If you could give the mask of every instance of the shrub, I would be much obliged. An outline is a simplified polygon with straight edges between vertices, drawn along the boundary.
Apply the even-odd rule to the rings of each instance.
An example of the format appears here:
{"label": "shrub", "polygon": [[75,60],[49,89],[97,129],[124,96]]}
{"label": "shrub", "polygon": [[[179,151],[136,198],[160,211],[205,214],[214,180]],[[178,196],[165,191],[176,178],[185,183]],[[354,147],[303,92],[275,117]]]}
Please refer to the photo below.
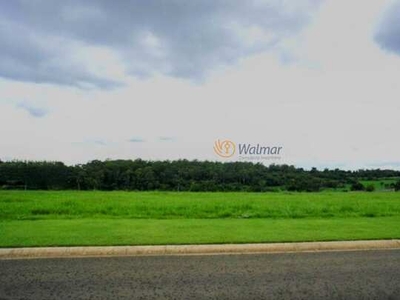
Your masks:
{"label": "shrub", "polygon": [[365,189],[367,192],[371,192],[375,191],[375,186],[371,184],[367,185]]}
{"label": "shrub", "polygon": [[396,191],[400,191],[400,180],[398,180],[394,185],[395,192]]}
{"label": "shrub", "polygon": [[359,182],[354,182],[351,186],[351,190],[354,191],[364,191],[365,189],[365,187]]}

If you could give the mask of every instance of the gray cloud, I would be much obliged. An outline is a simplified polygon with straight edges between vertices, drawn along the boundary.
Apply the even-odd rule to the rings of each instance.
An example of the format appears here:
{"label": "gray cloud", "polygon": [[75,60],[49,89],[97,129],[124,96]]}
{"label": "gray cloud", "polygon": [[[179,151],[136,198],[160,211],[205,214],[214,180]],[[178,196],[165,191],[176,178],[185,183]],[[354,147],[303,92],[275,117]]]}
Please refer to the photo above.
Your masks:
{"label": "gray cloud", "polygon": [[165,136],[161,136],[158,138],[160,141],[169,142],[176,141],[176,138],[175,137]]}
{"label": "gray cloud", "polygon": [[368,164],[367,167],[372,168],[387,168],[389,169],[394,168],[400,168],[400,162],[398,161],[391,161],[387,162],[388,161],[384,162]]}
{"label": "gray cloud", "polygon": [[134,143],[142,143],[146,141],[142,138],[140,138],[134,137],[136,138],[132,138],[128,140],[129,142]]}
{"label": "gray cloud", "polygon": [[97,145],[104,146],[108,145],[108,143],[102,140],[95,140],[94,139],[93,144]]}
{"label": "gray cloud", "polygon": [[22,102],[18,104],[17,107],[23,109],[28,112],[31,116],[38,118],[41,118],[45,116],[49,113],[47,109],[42,107],[35,106],[25,102]]}
{"label": "gray cloud", "polygon": [[45,83],[87,87],[93,86],[105,88],[112,88],[121,84],[109,78],[102,78],[97,75],[90,72],[81,65],[72,61],[68,58],[74,54],[68,52],[68,45],[62,45],[63,39],[51,38],[39,33],[30,30],[23,25],[12,21],[3,20],[0,20],[0,77],[21,81],[26,81],[38,83]]}
{"label": "gray cloud", "polygon": [[299,32],[308,22],[311,14],[322,0],[300,0],[292,3],[275,0],[215,0],[211,1],[197,0],[192,1],[178,0],[167,1],[161,0],[122,0],[118,1],[100,0],[72,0],[63,2],[48,0],[16,0],[0,2],[0,76],[16,80],[53,83],[79,86],[87,84],[104,88],[111,88],[118,84],[111,78],[105,78],[88,70],[83,66],[69,60],[74,54],[74,49],[70,44],[76,43],[110,48],[121,57],[129,74],[140,77],[146,77],[156,73],[195,80],[204,78],[208,71],[222,65],[228,65],[252,54],[272,49],[282,40]]}
{"label": "gray cloud", "polygon": [[102,139],[97,139],[89,138],[82,141],[77,141],[71,142],[71,145],[76,146],[97,145],[95,146],[107,146],[111,144],[107,141]]}
{"label": "gray cloud", "polygon": [[395,1],[389,5],[389,6],[384,12],[380,23],[375,34],[375,40],[380,46],[389,51],[396,53],[400,55],[400,5],[400,1]]}

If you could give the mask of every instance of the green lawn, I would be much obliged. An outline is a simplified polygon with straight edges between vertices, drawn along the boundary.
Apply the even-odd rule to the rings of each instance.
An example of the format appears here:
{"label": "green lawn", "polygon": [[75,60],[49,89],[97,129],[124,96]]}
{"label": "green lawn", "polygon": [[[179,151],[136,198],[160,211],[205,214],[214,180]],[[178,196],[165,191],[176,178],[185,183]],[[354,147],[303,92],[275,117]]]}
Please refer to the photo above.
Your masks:
{"label": "green lawn", "polygon": [[54,219],[99,218],[150,219],[187,219],[234,218],[307,218],[356,217],[400,216],[400,193],[340,193],[336,192],[328,193],[185,193],[163,192],[78,192],[74,191],[52,192],[46,192],[0,191],[0,220],[31,220]]}
{"label": "green lawn", "polygon": [[370,185],[374,186],[375,190],[377,191],[381,190],[385,190],[385,185],[395,184],[398,180],[398,178],[390,179],[372,180],[362,180],[359,182],[365,186],[363,187],[366,187]]}
{"label": "green lawn", "polygon": [[76,245],[137,245],[162,244],[231,243],[336,240],[379,239],[400,238],[400,193],[341,193],[337,192],[327,193],[178,193],[146,192],[44,192],[0,191],[0,247]]}

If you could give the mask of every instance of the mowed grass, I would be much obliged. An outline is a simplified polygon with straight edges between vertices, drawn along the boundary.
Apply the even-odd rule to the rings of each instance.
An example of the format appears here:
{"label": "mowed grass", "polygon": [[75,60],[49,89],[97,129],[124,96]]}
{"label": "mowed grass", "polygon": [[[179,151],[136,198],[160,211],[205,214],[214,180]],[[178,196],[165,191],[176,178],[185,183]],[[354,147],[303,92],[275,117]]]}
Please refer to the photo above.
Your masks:
{"label": "mowed grass", "polygon": [[400,193],[340,193],[336,192],[328,193],[199,193],[147,192],[46,192],[0,191],[0,220],[31,220],[54,219],[105,218],[141,219],[177,219],[258,218],[284,218],[288,219],[305,218],[360,217],[400,216]]}
{"label": "mowed grass", "polygon": [[389,192],[385,193],[343,193],[337,192],[327,193],[188,193],[156,192],[86,192],[68,191],[52,192],[30,191],[0,191],[0,247],[57,246],[101,245],[129,245],[225,243],[272,242],[378,239],[400,238],[400,193]]}
{"label": "mowed grass", "polygon": [[0,247],[67,246],[134,245],[196,244],[249,243],[282,242],[354,240],[389,239],[400,238],[400,217],[379,217],[374,219],[366,218],[294,219],[172,219],[157,220],[151,219],[111,219],[107,220],[93,219],[20,221],[10,221],[0,222]]}

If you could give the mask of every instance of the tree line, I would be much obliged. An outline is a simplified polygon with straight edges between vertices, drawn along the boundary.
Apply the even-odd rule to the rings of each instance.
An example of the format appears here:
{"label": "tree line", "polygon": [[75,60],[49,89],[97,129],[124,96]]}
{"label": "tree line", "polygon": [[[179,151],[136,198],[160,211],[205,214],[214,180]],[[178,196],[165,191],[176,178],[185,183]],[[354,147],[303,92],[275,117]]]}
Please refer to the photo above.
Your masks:
{"label": "tree line", "polygon": [[[284,190],[291,191],[306,191],[313,192],[328,189],[344,189],[350,186],[354,190],[362,190],[359,180],[381,180],[391,178],[400,178],[400,171],[390,170],[364,170],[352,171],[336,169],[318,170],[314,168],[307,170],[290,165],[272,165],[266,166],[260,163],[242,162],[223,162],[177,160],[173,161],[146,161],[139,159],[135,160],[110,160],[102,161],[96,160],[83,164],[68,166],[61,162],[12,161],[4,162],[0,161],[0,189],[52,190],[101,190],[110,191],[114,190],[145,191],[159,190],[164,191],[238,191],[255,192],[278,191]],[[391,184],[388,188],[400,190],[400,180],[396,184]]]}

